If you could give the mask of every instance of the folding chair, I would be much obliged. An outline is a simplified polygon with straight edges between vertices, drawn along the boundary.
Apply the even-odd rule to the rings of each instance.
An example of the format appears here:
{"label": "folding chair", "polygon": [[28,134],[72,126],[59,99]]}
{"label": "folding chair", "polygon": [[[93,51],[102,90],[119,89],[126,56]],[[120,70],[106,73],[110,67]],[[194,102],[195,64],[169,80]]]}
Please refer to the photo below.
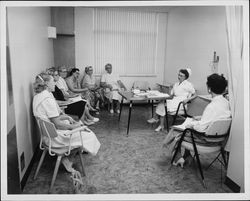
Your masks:
{"label": "folding chair", "polygon": [[177,112],[172,112],[167,114],[170,115],[174,116],[173,119],[172,125],[175,125],[177,117],[180,117],[184,119],[188,117],[201,116],[205,108],[210,102],[211,101],[198,97],[200,96],[196,96],[195,98],[186,103],[183,102],[183,101],[179,103],[178,107],[176,111]]}
{"label": "folding chair", "polygon": [[[229,134],[229,131],[231,123],[231,119],[222,119],[212,122],[211,124],[208,128],[206,132],[199,132],[193,129],[188,128],[184,130],[179,141],[171,161],[171,165],[172,164],[176,156],[178,151],[181,147],[181,146],[188,150],[192,152],[194,152],[194,157],[196,158],[198,166],[204,187],[206,188],[204,177],[200,161],[199,154],[218,153],[217,157],[216,157],[208,167],[207,169],[213,164],[215,160],[219,158],[220,154],[222,156],[223,160],[223,164],[226,168],[227,166],[227,160],[226,160],[224,147],[228,138]],[[206,143],[202,143],[197,139],[201,139],[201,137],[206,141]],[[219,161],[222,163],[221,159]],[[190,137],[191,135],[191,139],[190,141]]]}
{"label": "folding chair", "polygon": [[[82,156],[82,146],[72,148],[70,140],[68,146],[57,148],[59,147],[52,147],[52,143],[53,139],[57,137],[58,135],[55,127],[54,124],[46,120],[36,117],[36,118],[40,132],[40,142],[39,146],[41,150],[43,150],[42,154],[35,173],[34,178],[35,180],[41,167],[44,159],[47,152],[52,156],[57,156],[57,159],[53,175],[51,184],[49,189],[49,193],[50,193],[53,187],[58,171],[61,161],[62,157],[65,156],[69,156],[72,150],[74,149],[78,149],[78,151],[82,167],[82,173],[85,177],[84,164]],[[87,128],[84,126],[76,129],[70,130],[64,135],[70,135],[70,139],[73,134],[78,131],[84,130]],[[44,139],[45,136],[48,140],[48,143],[45,143],[43,139]]]}

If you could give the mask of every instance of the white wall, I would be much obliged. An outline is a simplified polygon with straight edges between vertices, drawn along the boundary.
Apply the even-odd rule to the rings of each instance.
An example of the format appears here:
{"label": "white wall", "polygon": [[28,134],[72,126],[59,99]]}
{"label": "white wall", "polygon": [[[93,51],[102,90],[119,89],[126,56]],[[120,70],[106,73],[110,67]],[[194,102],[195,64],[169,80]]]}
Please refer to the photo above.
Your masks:
{"label": "white wall", "polygon": [[227,74],[227,42],[225,22],[225,7],[221,6],[216,7],[206,6],[189,6],[185,7],[176,7],[170,10],[168,14],[167,43],[167,51],[164,81],[173,83],[177,81],[177,74],[179,69],[189,67],[192,69],[192,75],[190,80],[194,85],[197,90],[197,93],[202,94],[207,93],[206,86],[206,78],[211,72],[209,64],[213,57],[213,52],[216,51],[220,58],[219,65],[219,73]]}
{"label": "white wall", "polygon": [[34,7],[24,8],[26,7],[9,7],[7,10],[8,19],[9,37],[10,55],[13,86],[14,102],[16,125],[18,152],[18,158],[20,159],[20,155],[24,152],[25,160],[25,168],[21,173],[21,168],[19,168],[21,180],[27,168],[34,153],[34,149],[38,141],[38,133],[34,131],[34,122],[32,116],[32,103],[33,91],[32,84],[36,75],[47,68],[53,65],[53,45],[51,40],[47,36],[47,28],[50,24],[50,8]]}
{"label": "white wall", "polygon": [[[94,38],[92,33],[93,27],[93,8],[86,8],[76,7],[75,10],[75,45],[76,65],[81,71],[82,75],[83,74],[85,66],[94,64]],[[127,87],[127,88],[131,88],[134,81],[137,80],[147,80],[153,88],[157,82],[163,83],[164,68],[165,64],[165,43],[166,37],[165,32],[167,24],[167,13],[161,13],[159,19],[159,30],[157,51],[158,53],[156,75],[149,77],[129,77],[125,75],[121,76],[121,79]],[[113,67],[114,72],[116,71],[114,65]],[[136,10],[138,9],[140,10],[141,8],[134,9]],[[117,72],[115,73],[122,74]],[[104,70],[104,65],[103,68]]]}

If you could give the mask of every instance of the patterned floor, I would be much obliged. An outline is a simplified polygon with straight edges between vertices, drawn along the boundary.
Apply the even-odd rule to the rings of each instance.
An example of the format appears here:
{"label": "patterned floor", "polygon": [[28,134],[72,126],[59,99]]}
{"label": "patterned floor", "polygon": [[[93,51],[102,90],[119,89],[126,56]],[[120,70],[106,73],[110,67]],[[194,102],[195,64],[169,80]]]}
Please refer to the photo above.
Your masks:
{"label": "patterned floor", "polygon": [[[157,135],[154,131],[155,126],[147,124],[146,120],[151,116],[150,109],[143,105],[134,106],[132,113],[130,131],[128,138],[126,135],[126,130],[128,114],[128,107],[124,107],[120,123],[117,114],[110,114],[106,111],[102,111],[100,115],[100,121],[95,125],[90,127],[96,134],[101,143],[101,147],[98,155],[94,157],[87,154],[84,155],[86,177],[84,179],[86,189],[82,189],[82,194],[157,194],[180,193],[233,193],[221,180],[225,178],[225,172],[221,170],[221,165],[217,161],[208,171],[204,171],[207,188],[205,189],[202,185],[200,175],[194,163],[183,168],[172,166],[170,164],[170,158],[164,154],[162,147],[162,142],[168,132],[161,132]],[[25,194],[47,194],[52,176],[55,162],[55,158],[47,156],[36,180],[33,180],[34,173],[40,156],[38,156],[23,192]],[[52,194],[73,194],[74,190],[69,173],[61,166],[58,173]],[[213,159],[214,155],[205,157],[201,157],[201,162],[205,167]],[[74,165],[76,169],[80,170],[80,162],[78,156],[74,160]]]}

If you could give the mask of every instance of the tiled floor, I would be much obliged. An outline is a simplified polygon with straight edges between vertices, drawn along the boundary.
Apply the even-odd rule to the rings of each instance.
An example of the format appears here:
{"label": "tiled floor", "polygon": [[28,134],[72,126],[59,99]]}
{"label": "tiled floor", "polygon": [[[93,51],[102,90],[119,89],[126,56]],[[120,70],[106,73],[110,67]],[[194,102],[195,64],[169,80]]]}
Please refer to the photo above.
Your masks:
{"label": "tiled floor", "polygon": [[[128,107],[124,107],[120,123],[118,120],[118,114],[111,115],[106,111],[102,111],[100,115],[100,121],[95,125],[90,127],[96,134],[101,143],[101,147],[97,156],[93,157],[88,154],[84,155],[86,176],[85,180],[87,188],[81,192],[84,194],[148,194],[189,193],[233,193],[230,189],[221,182],[221,178],[225,179],[225,171],[221,172],[221,165],[217,161],[208,171],[204,171],[207,188],[205,189],[202,185],[200,175],[197,168],[194,164],[184,167],[184,169],[170,165],[170,158],[164,154],[162,147],[162,142],[168,132],[161,132],[157,135],[154,131],[155,126],[148,125],[146,121],[151,116],[150,109],[143,105],[139,106],[134,106],[131,119],[130,133],[128,137],[126,135],[126,130],[128,114]],[[37,180],[33,180],[34,172],[39,159],[38,157],[23,192],[25,194],[47,194],[52,176],[55,162],[55,158],[47,156],[38,176]],[[63,167],[60,167],[52,193],[57,194],[73,194],[74,190],[70,176]],[[214,155],[201,157],[201,161],[204,166],[208,164],[213,159]],[[80,170],[80,162],[77,156],[74,161],[76,169]]]}

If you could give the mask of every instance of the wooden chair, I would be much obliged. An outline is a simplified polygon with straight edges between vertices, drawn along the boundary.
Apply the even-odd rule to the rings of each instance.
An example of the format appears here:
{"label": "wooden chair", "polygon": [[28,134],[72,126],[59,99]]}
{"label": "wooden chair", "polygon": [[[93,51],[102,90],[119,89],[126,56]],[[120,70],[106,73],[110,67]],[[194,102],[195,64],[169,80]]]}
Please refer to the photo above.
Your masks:
{"label": "wooden chair", "polygon": [[[57,156],[57,159],[53,175],[51,184],[49,189],[49,193],[50,193],[53,187],[57,174],[61,161],[63,156],[69,156],[72,150],[74,149],[78,149],[78,151],[82,167],[82,173],[85,177],[84,164],[82,156],[82,146],[76,148],[72,148],[71,144],[71,140],[68,145],[68,146],[57,148],[59,147],[53,147],[52,144],[53,139],[57,137],[58,135],[55,127],[54,124],[46,120],[36,117],[36,118],[40,132],[40,137],[41,137],[39,146],[42,151],[43,151],[39,162],[34,176],[35,180],[44,160],[45,156],[47,152],[52,156]],[[65,134],[65,135],[69,135],[71,139],[71,137],[75,132],[87,129],[85,126],[76,129],[70,130],[66,133]],[[45,136],[48,140],[48,143],[45,143],[43,139]]]}
{"label": "wooden chair", "polygon": [[[206,188],[204,177],[200,161],[199,155],[202,154],[214,153],[218,153],[217,157],[210,164],[207,168],[207,169],[211,166],[214,161],[218,159],[221,154],[224,163],[223,164],[226,168],[227,166],[227,160],[226,160],[224,147],[228,138],[229,134],[229,131],[231,123],[231,119],[220,119],[222,120],[217,120],[211,123],[206,132],[199,132],[193,129],[188,128],[184,130],[181,136],[176,149],[172,158],[171,163],[172,164],[176,156],[178,151],[181,147],[181,146],[188,150],[192,152],[194,152],[194,158],[196,158],[198,166],[204,187]],[[202,143],[197,140],[201,138],[201,137],[206,141],[206,143]],[[187,136],[189,133],[190,135],[189,137]],[[190,141],[190,137],[191,135],[191,143]],[[219,161],[222,163],[221,159]]]}
{"label": "wooden chair", "polygon": [[198,96],[195,97],[195,98],[190,101],[186,103],[183,102],[183,101],[179,103],[178,107],[176,111],[176,112],[169,113],[167,114],[173,116],[173,120],[172,125],[175,125],[177,117],[180,117],[184,119],[188,117],[201,116],[205,108],[210,102],[210,100],[201,98]]}

